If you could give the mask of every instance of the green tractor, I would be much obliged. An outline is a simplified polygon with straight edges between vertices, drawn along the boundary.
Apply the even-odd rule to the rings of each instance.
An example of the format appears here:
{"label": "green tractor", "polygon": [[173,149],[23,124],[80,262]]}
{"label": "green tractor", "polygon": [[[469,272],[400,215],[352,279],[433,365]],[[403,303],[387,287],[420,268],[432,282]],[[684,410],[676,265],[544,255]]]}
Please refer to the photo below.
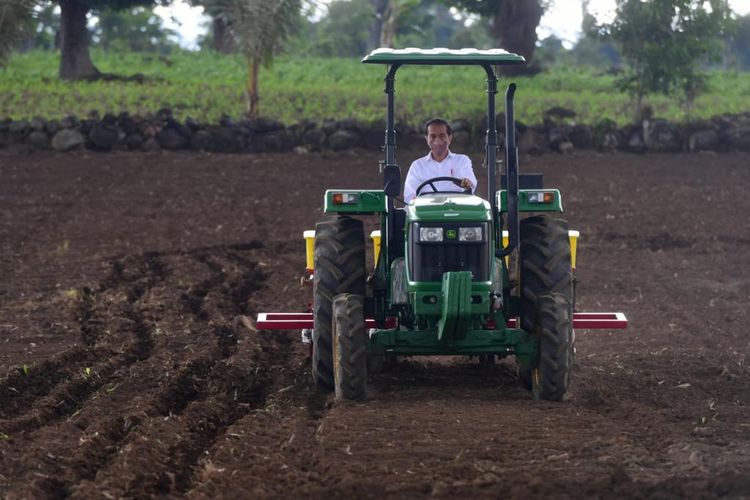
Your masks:
{"label": "green tractor", "polygon": [[[260,329],[303,329],[303,340],[311,343],[312,377],[319,388],[335,392],[338,399],[366,399],[368,375],[396,356],[471,355],[487,363],[512,354],[518,362],[520,382],[538,399],[559,401],[567,397],[574,354],[574,328],[625,328],[628,322],[622,313],[575,313],[574,257],[571,253],[571,233],[566,222],[556,216],[563,211],[560,190],[543,188],[540,174],[518,175],[513,99],[516,85],[511,83],[505,92],[505,161],[499,170],[495,104],[498,81],[495,66],[525,63],[523,57],[501,50],[377,49],[363,59],[364,63],[386,65],[385,89],[387,108],[382,190],[327,190],[324,202],[325,218],[316,224],[314,235],[308,233],[308,269],[312,267],[313,307],[311,314],[260,313],[257,324]],[[488,176],[486,200],[469,192],[438,192],[433,183],[444,180],[461,180],[444,177],[427,180],[417,190],[417,199],[401,208],[395,205],[401,190],[401,173],[395,159],[394,92],[396,72],[405,65],[480,66],[487,75],[487,125],[485,149]],[[381,231],[375,248],[376,264],[373,273],[367,273],[364,224],[353,216],[379,214]],[[530,214],[520,220],[521,212]]]}

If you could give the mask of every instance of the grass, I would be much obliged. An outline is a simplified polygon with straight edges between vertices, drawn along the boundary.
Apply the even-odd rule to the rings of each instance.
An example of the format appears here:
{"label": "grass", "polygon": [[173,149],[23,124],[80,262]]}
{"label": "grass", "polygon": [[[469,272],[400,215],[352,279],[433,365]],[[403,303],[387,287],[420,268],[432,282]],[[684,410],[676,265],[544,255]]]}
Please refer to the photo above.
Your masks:
{"label": "grass", "polygon": [[[27,119],[36,116],[59,118],[71,114],[84,117],[89,111],[147,113],[168,106],[181,120],[189,116],[199,121],[216,122],[223,114],[238,119],[245,110],[243,91],[247,69],[241,56],[199,52],[176,52],[166,57],[151,54],[94,52],[91,56],[101,71],[123,75],[142,73],[148,78],[144,84],[132,82],[62,82],[57,77],[58,55],[51,52],[32,52],[12,57],[7,68],[0,71],[0,118]],[[328,118],[380,122],[384,119],[383,66],[364,65],[349,59],[296,58],[282,55],[271,68],[261,71],[261,114],[291,124],[304,119],[319,121]],[[531,77],[517,78],[516,113],[519,120],[528,124],[541,123],[545,110],[555,106],[570,108],[578,113],[577,122],[593,123],[607,117],[622,125],[629,121],[632,107],[628,95],[614,91],[614,76],[596,74],[589,68],[566,68]],[[415,126],[431,116],[444,116],[450,119],[465,118],[477,123],[486,111],[485,73],[479,68],[408,67],[399,71],[396,83],[397,119]],[[697,99],[688,117],[679,100],[659,96],[649,99],[656,116],[679,121],[750,110],[750,73],[714,73],[710,75],[708,91]],[[499,93],[497,110],[502,110],[502,99]]]}

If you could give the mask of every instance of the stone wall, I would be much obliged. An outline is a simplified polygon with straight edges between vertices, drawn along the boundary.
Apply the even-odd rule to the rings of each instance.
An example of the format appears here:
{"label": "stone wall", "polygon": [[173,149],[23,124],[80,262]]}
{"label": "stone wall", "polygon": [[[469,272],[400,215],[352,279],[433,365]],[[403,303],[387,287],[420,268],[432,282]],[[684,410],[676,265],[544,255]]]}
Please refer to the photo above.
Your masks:
{"label": "stone wall", "polygon": [[[36,119],[15,121],[7,119],[0,122],[0,148],[12,151],[54,150],[64,152],[83,148],[95,151],[132,151],[187,150],[226,153],[337,151],[354,148],[376,149],[384,143],[384,124],[363,124],[349,120],[341,121],[327,120],[320,123],[305,121],[289,126],[264,118],[235,121],[225,117],[216,124],[204,124],[188,119],[183,122],[174,119],[170,110],[165,109],[142,117],[123,113],[119,115],[91,113],[83,119],[72,116],[59,120]],[[750,151],[750,113],[717,116],[712,119],[681,124],[659,119],[644,120],[641,124],[619,127],[608,119],[589,125],[576,123],[574,111],[554,107],[546,112],[543,124],[529,126],[517,122],[517,143],[522,153],[537,154],[548,152],[568,153],[577,150],[615,150],[641,153],[646,152]],[[485,122],[473,123],[468,120],[458,119],[451,123],[454,131],[454,151],[478,151],[484,146]],[[397,146],[401,149],[426,148],[422,132],[406,125],[397,125]],[[497,117],[498,144],[503,144],[504,116],[500,113]]]}

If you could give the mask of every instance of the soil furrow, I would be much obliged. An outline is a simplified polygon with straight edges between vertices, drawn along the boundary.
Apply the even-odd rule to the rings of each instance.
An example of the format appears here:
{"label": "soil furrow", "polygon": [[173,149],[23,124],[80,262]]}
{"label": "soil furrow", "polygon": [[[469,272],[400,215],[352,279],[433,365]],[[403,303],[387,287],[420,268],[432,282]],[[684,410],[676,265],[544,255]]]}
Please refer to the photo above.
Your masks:
{"label": "soil furrow", "polygon": [[214,291],[226,279],[226,275],[221,266],[212,260],[211,256],[201,253],[194,255],[197,261],[209,268],[211,272],[211,276],[190,289],[188,292],[182,294],[182,299],[188,311],[195,316],[198,321],[205,322],[209,320],[209,314],[204,308],[204,302],[209,292]]}
{"label": "soil furrow", "polygon": [[[91,380],[71,381],[73,377],[94,369],[100,359],[114,357],[113,346],[102,346],[92,349],[74,348],[36,366],[20,367],[0,383],[0,426],[16,430],[28,430],[70,414],[80,402],[82,396],[100,387]],[[146,359],[153,348],[153,341],[142,314],[134,303],[167,275],[166,268],[155,254],[145,254],[142,261],[146,264],[128,279],[122,279],[123,274],[132,267],[120,261],[113,262],[111,274],[94,290],[84,286],[74,308],[74,315],[80,330],[82,343],[89,348],[94,347],[100,340],[108,344],[115,335],[107,328],[116,328],[109,324],[107,300],[118,292],[112,288],[140,280],[144,285],[130,286],[126,292],[127,300],[123,314],[133,325],[133,332],[135,339],[125,351],[127,355],[123,361],[128,364],[140,360]],[[7,421],[24,411],[36,400],[46,396],[60,383],[65,381],[69,383],[48,397],[57,402],[41,402],[42,408],[33,409],[34,414],[14,422]],[[99,376],[114,371],[120,362],[115,362],[115,366],[99,371]],[[110,366],[109,360],[104,366]]]}
{"label": "soil furrow", "polygon": [[83,287],[79,298],[75,313],[77,321],[79,325],[82,343],[89,347],[93,347],[104,331],[103,324],[105,320],[98,312],[95,305],[96,299],[95,294],[89,287]]}
{"label": "soil furrow", "polygon": [[123,356],[116,356],[114,359],[90,366],[86,366],[64,383],[59,385],[30,410],[17,418],[10,420],[0,420],[0,431],[8,435],[13,435],[20,432],[29,432],[70,416],[81,408],[103,385],[118,382],[112,377],[118,369],[125,365],[126,361]]}
{"label": "soil furrow", "polygon": [[187,488],[183,491],[193,498],[214,498],[231,485],[234,474],[233,461],[237,459],[244,436],[252,436],[251,452],[241,455],[244,471],[254,477],[264,477],[280,467],[284,470],[284,483],[254,482],[251,488],[242,488],[242,496],[252,497],[280,495],[284,489],[316,480],[317,458],[314,452],[317,431],[330,406],[330,397],[319,392],[312,386],[309,375],[310,366],[305,347],[298,344],[296,336],[280,333],[260,332],[261,343],[274,360],[269,369],[271,376],[263,404],[226,430],[223,439],[217,440],[194,471]]}
{"label": "soil furrow", "polygon": [[[199,358],[189,363],[149,405],[151,409],[141,412],[140,421],[119,445],[120,452],[98,471],[95,479],[96,489],[118,496],[140,496],[158,494],[178,493],[188,489],[195,469],[207,450],[223,435],[230,426],[262,404],[269,384],[268,359],[255,340],[244,338],[240,352],[227,359]],[[73,496],[86,497],[93,492],[94,484],[89,480],[85,480],[71,489]],[[123,476],[123,467],[131,471],[131,476]]]}
{"label": "soil furrow", "polygon": [[[145,284],[132,286],[126,292],[127,302],[124,306],[124,315],[132,324],[130,346],[126,348],[123,355],[118,355],[109,347],[102,349],[74,350],[60,358],[65,361],[43,367],[42,372],[56,368],[70,370],[72,365],[76,367],[76,372],[68,372],[67,376],[57,372],[43,381],[44,375],[37,370],[29,374],[30,381],[13,388],[19,393],[31,387],[36,397],[43,396],[42,391],[35,387],[35,382],[47,382],[50,392],[32,409],[19,418],[8,420],[11,416],[21,413],[23,405],[9,400],[8,409],[3,411],[0,429],[7,434],[23,431],[28,432],[66,417],[75,412],[105,383],[118,383],[110,379],[118,369],[147,358],[153,349],[153,339],[136,302],[166,275],[165,266],[154,254],[146,254],[143,261],[145,265],[142,274],[138,271],[134,280]],[[91,348],[99,341],[106,342],[110,340],[101,336],[114,337],[107,328],[109,326],[100,311],[108,288],[103,285],[95,292],[85,286],[76,308],[77,320],[79,324],[83,343]],[[27,405],[31,403],[32,397],[27,396],[23,399]],[[53,386],[65,379],[66,383],[51,390]],[[112,266],[116,269],[128,270],[129,266]],[[109,280],[107,286],[115,286],[116,282]]]}
{"label": "soil furrow", "polygon": [[98,359],[113,355],[112,351],[104,346],[95,349],[73,348],[37,365],[16,368],[5,379],[0,382],[0,419],[7,420],[27,410],[35,401],[48,395],[59,384],[67,381],[81,373],[86,366],[90,366]]}
{"label": "soil furrow", "polygon": [[[260,366],[240,370],[224,363],[220,358],[230,358],[237,351],[240,338],[234,330],[226,325],[222,311],[240,312],[239,304],[232,297],[242,296],[244,301],[257,289],[253,283],[247,284],[242,281],[249,277],[246,272],[234,277],[242,270],[232,269],[232,282],[222,287],[226,274],[212,256],[201,255],[199,259],[211,271],[213,277],[202,281],[197,288],[211,293],[210,311],[219,321],[209,325],[204,321],[199,322],[199,328],[213,330],[216,347],[205,352],[211,356],[198,357],[185,363],[182,368],[151,401],[136,412],[121,412],[122,416],[88,426],[77,451],[70,460],[65,475],[68,479],[62,482],[44,483],[46,491],[68,487],[72,484],[84,484],[112,468],[117,468],[117,457],[132,445],[132,431],[137,430],[138,436],[151,426],[159,430],[163,421],[178,422],[186,429],[177,434],[187,434],[191,436],[189,440],[172,444],[168,456],[181,458],[168,467],[165,474],[180,478],[178,482],[185,482],[207,448],[234,422],[252,410],[262,398],[259,388],[264,386],[265,382],[247,382],[248,374],[258,379],[265,370]],[[146,289],[137,293],[127,293],[120,314],[134,334],[134,340],[129,348],[124,349],[124,358],[127,364],[147,358],[155,347],[150,327],[146,325],[145,312],[140,309],[146,297]],[[145,281],[148,286],[154,284],[142,278],[134,279],[129,266],[115,266],[122,275],[129,275],[130,279],[121,279],[115,289],[127,283],[131,291]],[[108,386],[117,387],[120,383],[127,384],[128,380],[112,380]],[[243,294],[233,293],[233,287],[244,285]],[[257,266],[248,260],[245,266],[254,271]]]}

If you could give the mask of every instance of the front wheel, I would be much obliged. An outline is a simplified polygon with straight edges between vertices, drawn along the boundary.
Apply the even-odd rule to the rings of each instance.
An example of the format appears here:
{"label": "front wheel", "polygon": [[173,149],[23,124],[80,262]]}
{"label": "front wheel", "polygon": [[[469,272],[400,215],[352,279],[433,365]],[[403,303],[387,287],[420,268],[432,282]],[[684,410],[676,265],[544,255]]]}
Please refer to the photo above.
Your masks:
{"label": "front wheel", "polygon": [[[573,340],[572,320],[575,300],[570,255],[570,245],[567,222],[543,215],[526,218],[520,222],[520,253],[521,327],[530,334],[537,330],[543,297],[556,296],[555,302],[565,311],[565,316],[568,320],[568,331],[565,336],[572,348]],[[534,391],[535,383],[539,386],[541,365],[541,360],[534,366],[519,366],[519,380],[525,389]],[[557,399],[544,396],[556,391],[536,390],[533,395],[538,399]],[[566,375],[565,390],[568,384]]]}
{"label": "front wheel", "polygon": [[339,294],[350,293],[364,296],[366,275],[364,231],[362,221],[344,216],[326,217],[316,225],[314,249],[313,311],[314,315],[312,365],[313,380],[320,389],[327,392],[334,389],[333,344],[332,326],[333,320],[333,300]]}
{"label": "front wheel", "polygon": [[566,298],[560,294],[554,293],[539,297],[534,325],[533,334],[539,338],[539,361],[538,366],[527,373],[528,380],[534,399],[541,400],[562,401],[565,397],[568,390],[573,358],[573,343],[570,312]]}
{"label": "front wheel", "polygon": [[363,296],[352,294],[340,294],[334,299],[333,308],[333,356],[335,395],[336,399],[361,400],[366,398],[368,343],[363,308]]}

